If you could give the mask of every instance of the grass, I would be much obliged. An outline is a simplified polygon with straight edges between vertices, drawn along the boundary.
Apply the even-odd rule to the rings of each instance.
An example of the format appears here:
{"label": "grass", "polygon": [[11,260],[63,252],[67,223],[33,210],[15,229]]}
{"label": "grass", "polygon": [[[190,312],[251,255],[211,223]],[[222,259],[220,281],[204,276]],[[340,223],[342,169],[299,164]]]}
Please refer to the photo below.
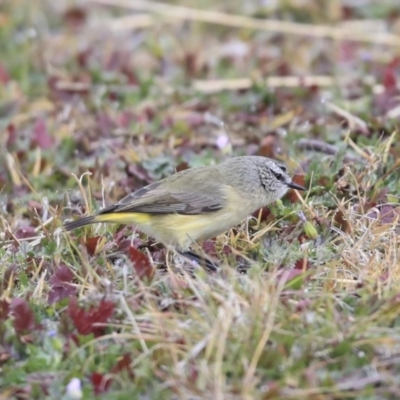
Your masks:
{"label": "grass", "polygon": [[[153,3],[126,25],[127,10],[119,7],[99,7],[94,0],[78,6],[68,2],[32,1],[29,6],[20,0],[0,7],[0,89],[0,241],[0,399],[148,399],[395,399],[399,397],[400,305],[398,290],[400,278],[398,97],[398,46],[395,41],[396,5],[388,1],[381,7],[368,0],[362,7],[339,0],[324,11],[317,1],[307,0],[300,10],[294,1],[278,2],[274,9],[256,5],[173,2],[166,8]],[[296,181],[310,189],[302,196],[290,192],[285,198],[197,249],[221,261],[221,273],[209,274],[174,255],[130,226],[98,225],[66,233],[60,229],[65,219],[95,211],[136,189],[183,168],[215,163],[239,154],[257,154],[284,160]],[[359,28],[388,24],[385,35],[365,35],[345,23],[359,18]],[[265,16],[287,22],[275,28],[260,26],[256,19]],[[218,22],[207,24],[199,9],[218,12]],[[188,23],[173,5],[191,7]],[[246,22],[231,15],[247,16]]]}

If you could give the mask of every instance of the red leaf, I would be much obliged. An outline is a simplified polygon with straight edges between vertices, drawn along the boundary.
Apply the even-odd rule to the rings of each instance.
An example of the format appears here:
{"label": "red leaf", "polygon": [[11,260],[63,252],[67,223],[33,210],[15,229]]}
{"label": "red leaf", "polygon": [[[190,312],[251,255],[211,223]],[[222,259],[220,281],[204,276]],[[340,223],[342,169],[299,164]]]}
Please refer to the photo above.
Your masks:
{"label": "red leaf", "polygon": [[182,162],[176,166],[175,170],[177,171],[175,172],[179,172],[190,168],[189,164],[186,162],[184,161]]}
{"label": "red leaf", "polygon": [[394,91],[392,90],[396,89],[397,84],[397,80],[396,73],[394,69],[394,68],[389,66],[385,69],[383,79],[383,85],[386,91]]}
{"label": "red leaf", "polygon": [[76,6],[75,7],[71,7],[66,10],[63,15],[65,20],[66,24],[75,29],[80,28],[84,25],[87,19],[87,14],[86,10],[80,7]]}
{"label": "red leaf", "polygon": [[81,68],[86,69],[88,65],[89,59],[92,53],[92,49],[88,48],[80,50],[76,56],[78,64]]}
{"label": "red leaf", "polygon": [[335,213],[334,217],[334,221],[337,226],[344,232],[346,233],[350,233],[352,229],[351,224],[341,210],[340,209]]}
{"label": "red leaf", "polygon": [[394,59],[385,66],[383,78],[383,84],[385,88],[386,91],[392,92],[396,90],[397,88],[397,77],[398,67],[400,63],[400,59],[399,57],[395,57]]}
{"label": "red leaf", "polygon": [[283,269],[278,271],[278,275],[277,276],[279,281],[283,280],[285,285],[288,281],[289,282],[298,276],[303,274],[302,270],[298,269],[291,269],[289,270]]}
{"label": "red leaf", "polygon": [[[303,174],[297,174],[293,176],[292,180],[293,182],[302,186],[305,187],[305,175]],[[290,190],[286,196],[292,204],[293,203],[299,201],[298,197],[294,190]]]}
{"label": "red leaf", "polygon": [[388,282],[390,277],[390,273],[387,271],[383,272],[379,277],[379,279],[382,283],[386,283]]}
{"label": "red leaf", "polygon": [[109,390],[110,386],[112,383],[112,378],[97,372],[93,372],[91,375],[90,379],[92,383],[95,395],[99,395]]}
{"label": "red leaf", "polygon": [[296,306],[296,311],[302,311],[306,309],[311,303],[312,302],[308,299],[303,299],[298,302]]}
{"label": "red leaf", "polygon": [[9,124],[6,130],[8,134],[7,137],[6,146],[8,147],[14,145],[16,141],[17,137],[17,131],[14,124]]}
{"label": "red leaf", "polygon": [[0,321],[4,321],[8,319],[10,310],[10,303],[5,300],[0,300]]}
{"label": "red leaf", "polygon": [[150,261],[146,255],[142,253],[132,246],[128,247],[128,253],[129,257],[133,264],[133,266],[140,279],[146,278],[151,280],[154,274],[154,269]]}
{"label": "red leaf", "polygon": [[0,63],[0,83],[3,84],[7,84],[9,82],[10,78],[9,74],[8,73],[3,64]]}
{"label": "red leaf", "polygon": [[122,66],[120,69],[121,74],[122,74],[126,77],[129,84],[132,85],[138,85],[139,80],[138,77],[133,69],[126,65],[127,66]]}
{"label": "red leaf", "polygon": [[40,214],[42,212],[43,208],[43,204],[35,200],[31,199],[32,200],[28,200],[27,205],[28,208],[37,212]]}
{"label": "red leaf", "polygon": [[[266,207],[265,207],[255,211],[252,215],[252,216],[258,219],[259,217],[261,222],[264,222],[272,215],[270,209]],[[261,211],[261,215],[260,217],[260,213]]]}
{"label": "red leaf", "polygon": [[349,42],[342,42],[340,46],[341,55],[340,53],[340,55],[341,61],[346,62],[353,60],[357,57],[356,54],[358,50],[358,46],[353,43]]}
{"label": "red leaf", "polygon": [[35,123],[33,127],[33,135],[32,142],[36,145],[38,146],[42,149],[48,149],[52,147],[53,145],[53,139],[50,135],[47,129],[46,122],[42,119],[38,119]]}
{"label": "red leaf", "polygon": [[383,224],[388,224],[393,223],[396,218],[400,217],[399,209],[395,209],[393,206],[387,205],[383,205],[380,209],[380,219]]}
{"label": "red leaf", "polygon": [[134,122],[134,116],[132,112],[130,111],[122,111],[118,116],[118,125],[119,125],[123,128],[129,129],[130,124]]}
{"label": "red leaf", "polygon": [[194,383],[198,380],[200,373],[198,366],[193,362],[192,362],[188,364],[187,369],[188,370],[187,374],[189,382]]}
{"label": "red leaf", "polygon": [[33,329],[37,327],[34,317],[34,315],[27,302],[23,299],[19,298],[14,298],[11,303],[11,309],[14,319],[13,324],[15,331],[19,334],[25,333],[28,331]]}
{"label": "red leaf", "polygon": [[112,315],[115,307],[114,303],[103,299],[97,306],[93,305],[86,310],[78,306],[76,298],[71,298],[67,311],[69,316],[73,322],[75,327],[81,335],[94,334],[95,338],[101,336],[105,330],[105,326],[96,326],[99,324],[105,324]]}
{"label": "red leaf", "polygon": [[117,363],[111,370],[112,373],[119,373],[125,370],[127,371],[130,378],[133,379],[134,377],[133,371],[131,370],[131,366],[132,362],[131,355],[127,353],[122,356],[122,357]]}
{"label": "red leaf", "polygon": [[222,249],[222,254],[226,255],[230,255],[233,254],[232,248],[229,245],[225,244]]}
{"label": "red leaf", "polygon": [[211,240],[207,240],[202,243],[202,248],[207,255],[210,256],[217,256],[217,252],[215,244],[215,242]]}
{"label": "red leaf", "polygon": [[48,300],[50,304],[57,302],[67,297],[75,296],[77,290],[71,283],[73,280],[74,276],[70,269],[66,265],[61,265],[50,279],[51,289],[49,293]]}
{"label": "red leaf", "polygon": [[257,154],[265,157],[269,157],[274,158],[276,155],[276,151],[279,146],[278,140],[278,136],[276,135],[267,135],[262,139],[259,150],[258,150]]}
{"label": "red leaf", "polygon": [[384,205],[376,207],[379,211],[379,213],[375,210],[370,211],[367,215],[369,218],[374,219],[379,219],[380,222],[384,224],[388,224],[393,223],[396,218],[400,217],[400,209],[398,208],[394,208],[393,206],[389,205]]}
{"label": "red leaf", "polygon": [[127,229],[127,227],[123,227],[119,229],[118,230],[114,236],[114,242],[118,245],[123,241],[124,241],[127,235],[126,233]]}
{"label": "red leaf", "polygon": [[29,226],[25,226],[27,227],[19,228],[14,234],[14,236],[18,239],[24,239],[33,237],[38,235],[37,234],[34,227]]}
{"label": "red leaf", "polygon": [[103,136],[108,137],[113,130],[117,127],[115,122],[112,118],[111,116],[106,113],[100,113],[97,115],[97,119],[96,123],[100,131]]}
{"label": "red leaf", "polygon": [[119,239],[115,238],[114,239],[114,243],[115,241],[118,245],[118,250],[122,252],[128,251],[130,247],[133,246],[136,248],[138,248],[141,246],[145,244],[145,243],[142,239],[138,238],[130,239],[125,239],[118,241],[120,242],[116,241]]}
{"label": "red leaf", "polygon": [[92,257],[95,254],[97,245],[101,238],[100,236],[94,236],[96,237],[91,237],[86,239],[85,245],[88,252]]}
{"label": "red leaf", "polygon": [[311,263],[307,260],[305,262],[303,258],[301,259],[299,259],[295,262],[294,269],[302,271],[304,267],[305,271],[311,267]]}

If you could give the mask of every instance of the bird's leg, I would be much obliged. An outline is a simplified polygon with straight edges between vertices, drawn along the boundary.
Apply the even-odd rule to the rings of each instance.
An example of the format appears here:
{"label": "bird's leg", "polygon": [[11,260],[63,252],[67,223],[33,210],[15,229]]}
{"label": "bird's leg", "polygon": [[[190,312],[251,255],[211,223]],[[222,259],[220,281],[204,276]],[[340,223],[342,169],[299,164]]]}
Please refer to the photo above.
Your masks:
{"label": "bird's leg", "polygon": [[179,253],[180,254],[189,259],[195,261],[205,268],[210,272],[216,272],[218,269],[218,265],[217,265],[209,259],[206,258],[195,253],[191,251],[187,251],[181,252],[183,251],[178,251]]}

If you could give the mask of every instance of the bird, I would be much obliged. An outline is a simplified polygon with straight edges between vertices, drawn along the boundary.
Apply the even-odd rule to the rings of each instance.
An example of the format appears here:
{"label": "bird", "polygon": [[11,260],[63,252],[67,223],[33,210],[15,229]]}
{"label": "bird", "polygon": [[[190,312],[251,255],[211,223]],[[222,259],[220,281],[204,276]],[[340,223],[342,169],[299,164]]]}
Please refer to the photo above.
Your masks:
{"label": "bird", "polygon": [[[64,224],[64,229],[68,231],[91,224],[100,223],[134,224],[141,231],[167,246],[175,248],[179,253],[197,261],[202,258],[190,250],[192,244],[218,236],[238,224],[249,215],[281,198],[290,189],[307,190],[292,180],[286,167],[282,162],[262,156],[236,156],[217,164],[183,170],[163,179],[150,184],[129,194],[116,203],[105,208],[96,213]],[[217,269],[215,264],[206,260],[206,267],[213,271]]]}

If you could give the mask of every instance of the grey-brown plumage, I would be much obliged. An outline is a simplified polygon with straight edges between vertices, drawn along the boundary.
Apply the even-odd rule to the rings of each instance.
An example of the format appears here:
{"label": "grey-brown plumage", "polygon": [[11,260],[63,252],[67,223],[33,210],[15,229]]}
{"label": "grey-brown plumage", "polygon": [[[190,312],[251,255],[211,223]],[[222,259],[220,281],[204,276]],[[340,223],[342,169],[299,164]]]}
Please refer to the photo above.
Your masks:
{"label": "grey-brown plumage", "polygon": [[167,245],[172,245],[185,252],[193,242],[210,238],[224,232],[241,221],[255,211],[279,199],[291,188],[304,190],[304,188],[292,182],[285,165],[275,160],[258,156],[243,156],[229,159],[220,164],[185,170],[133,192],[115,204],[102,210],[98,214],[65,224],[65,229],[69,230],[92,223],[100,222],[133,223],[142,231]]}

